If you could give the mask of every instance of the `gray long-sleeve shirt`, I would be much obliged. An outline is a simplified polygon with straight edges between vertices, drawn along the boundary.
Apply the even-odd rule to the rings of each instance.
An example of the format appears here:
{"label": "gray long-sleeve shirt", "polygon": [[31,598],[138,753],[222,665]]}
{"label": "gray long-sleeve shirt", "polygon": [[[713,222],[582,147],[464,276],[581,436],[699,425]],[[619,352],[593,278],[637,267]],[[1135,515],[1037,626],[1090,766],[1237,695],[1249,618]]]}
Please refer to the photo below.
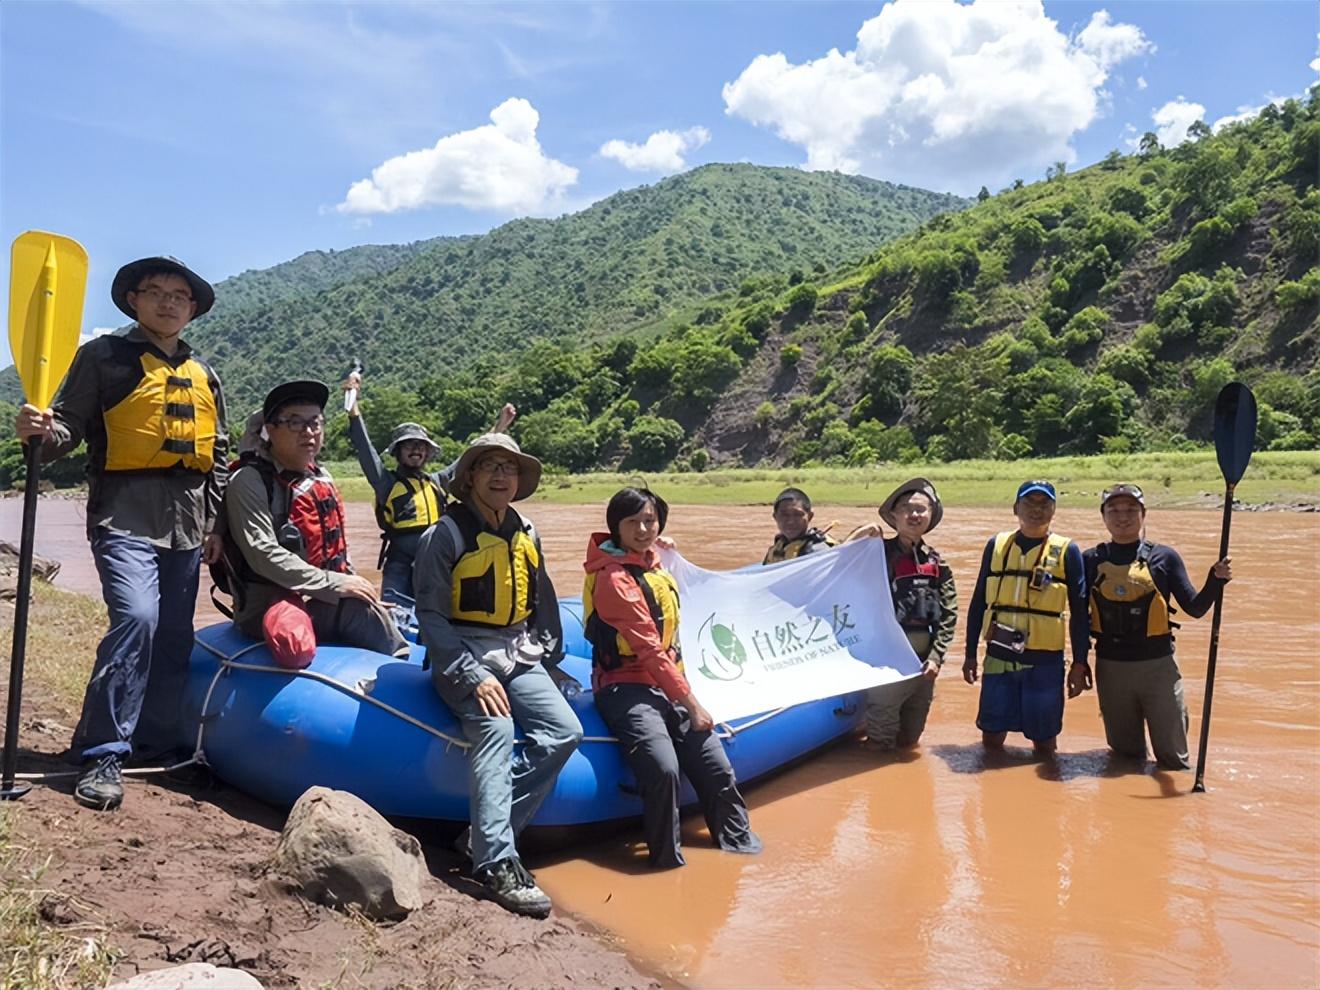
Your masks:
{"label": "gray long-sleeve shirt", "polygon": [[[100,527],[138,537],[162,549],[189,550],[200,546],[205,535],[214,530],[227,480],[229,444],[224,402],[218,377],[181,339],[174,354],[167,356],[151,343],[137,325],[124,336],[107,335],[90,341],[78,350],[68,375],[53,404],[54,422],[51,436],[42,448],[42,460],[52,461],[76,448],[85,438],[88,448],[89,498],[87,508],[88,534]],[[142,378],[141,356],[148,351],[177,367],[190,358],[202,365],[217,406],[214,464],[210,472],[105,472],[107,440],[104,413],[127,397]]]}
{"label": "gray long-sleeve shirt", "polygon": [[[428,529],[420,541],[414,568],[417,618],[422,642],[426,647],[434,686],[443,699],[454,704],[469,696],[477,685],[492,675],[506,677],[519,664],[557,664],[563,655],[562,630],[556,593],[543,567],[539,572],[534,613],[528,620],[502,628],[455,624],[451,620],[453,567],[465,550],[455,538],[454,528],[443,522]],[[541,556],[541,542],[533,525],[510,508],[498,529],[485,525],[486,530],[508,540],[521,525],[529,535]]]}
{"label": "gray long-sleeve shirt", "polygon": [[235,616],[235,622],[242,626],[260,618],[274,601],[288,590],[323,601],[334,602],[343,597],[348,574],[317,568],[281,545],[275,532],[269,494],[259,469],[244,465],[233,474],[224,502],[228,531],[250,568],[264,583],[248,582],[245,586],[245,600]]}

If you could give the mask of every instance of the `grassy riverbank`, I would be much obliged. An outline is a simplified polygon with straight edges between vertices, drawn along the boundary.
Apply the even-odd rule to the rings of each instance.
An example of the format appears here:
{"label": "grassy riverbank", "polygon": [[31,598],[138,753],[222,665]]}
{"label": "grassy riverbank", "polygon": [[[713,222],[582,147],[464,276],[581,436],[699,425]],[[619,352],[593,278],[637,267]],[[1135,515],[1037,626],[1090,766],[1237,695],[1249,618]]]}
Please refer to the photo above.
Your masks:
{"label": "grassy riverbank", "polygon": [[[1100,491],[1117,480],[1138,482],[1146,491],[1149,505],[1168,507],[1203,507],[1222,496],[1224,485],[1213,450],[1199,451],[1067,457],[1016,461],[961,461],[933,464],[890,464],[865,467],[769,468],[719,470],[699,473],[547,475],[534,499],[564,504],[603,502],[620,486],[644,480],[672,502],[683,504],[769,504],[778,491],[789,484],[803,487],[820,504],[874,505],[897,484],[917,474],[933,480],[947,504],[974,506],[1000,505],[1009,500],[1018,483],[1031,477],[1053,480],[1064,506],[1091,505]],[[1320,451],[1257,452],[1235,494],[1240,502],[1320,505]],[[347,499],[369,502],[371,493],[354,461],[329,464]]]}

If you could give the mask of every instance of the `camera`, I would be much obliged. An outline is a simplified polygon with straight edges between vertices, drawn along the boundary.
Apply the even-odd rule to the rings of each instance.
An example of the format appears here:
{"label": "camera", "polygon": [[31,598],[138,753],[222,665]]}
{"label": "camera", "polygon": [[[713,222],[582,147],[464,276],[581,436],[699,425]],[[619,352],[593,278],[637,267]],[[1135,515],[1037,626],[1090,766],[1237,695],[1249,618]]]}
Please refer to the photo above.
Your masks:
{"label": "camera", "polygon": [[1021,653],[1025,651],[1026,633],[993,620],[990,625],[989,632],[987,639],[989,643],[1000,646],[1016,653]]}
{"label": "camera", "polygon": [[1043,591],[1053,582],[1053,574],[1047,569],[1038,565],[1032,569],[1029,580],[1029,586],[1032,591]]}

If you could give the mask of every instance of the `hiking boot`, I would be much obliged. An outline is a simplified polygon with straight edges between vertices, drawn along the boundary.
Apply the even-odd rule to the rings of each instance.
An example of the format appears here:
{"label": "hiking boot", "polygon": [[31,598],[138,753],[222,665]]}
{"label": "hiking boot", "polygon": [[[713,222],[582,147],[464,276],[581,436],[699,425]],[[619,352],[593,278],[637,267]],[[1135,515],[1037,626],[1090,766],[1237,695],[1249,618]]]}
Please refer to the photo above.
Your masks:
{"label": "hiking boot", "polygon": [[112,810],[120,806],[123,798],[123,785],[120,758],[117,754],[109,754],[101,757],[80,776],[74,791],[75,800],[82,805],[95,810]]}
{"label": "hiking boot", "polygon": [[510,912],[540,919],[547,918],[551,911],[552,904],[549,898],[536,884],[533,877],[515,856],[498,861],[480,872],[479,878],[490,898]]}

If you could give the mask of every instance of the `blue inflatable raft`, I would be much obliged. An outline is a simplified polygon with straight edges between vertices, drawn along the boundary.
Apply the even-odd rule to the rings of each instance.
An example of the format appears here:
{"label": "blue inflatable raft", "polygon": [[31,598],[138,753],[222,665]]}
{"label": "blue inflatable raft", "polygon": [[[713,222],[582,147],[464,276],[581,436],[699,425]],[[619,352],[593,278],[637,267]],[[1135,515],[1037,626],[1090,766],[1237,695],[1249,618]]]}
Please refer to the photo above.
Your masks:
{"label": "blue inflatable raft", "polygon": [[[307,671],[295,673],[277,669],[264,645],[247,638],[227,622],[197,632],[185,702],[185,724],[201,729],[201,747],[211,768],[226,782],[269,803],[288,807],[313,784],[349,791],[389,816],[454,821],[469,819],[465,743],[457,721],[436,694],[420,662],[423,648],[416,646],[408,662],[353,648],[323,646]],[[543,826],[574,826],[637,817],[642,811],[632,776],[591,700],[589,650],[582,635],[581,602],[569,598],[560,603],[568,655],[561,667],[585,686],[571,702],[584,727],[584,742],[565,767],[532,824]],[[740,782],[752,781],[829,743],[859,725],[864,705],[857,693],[737,720],[718,728]],[[689,786],[683,803],[695,800]]]}

